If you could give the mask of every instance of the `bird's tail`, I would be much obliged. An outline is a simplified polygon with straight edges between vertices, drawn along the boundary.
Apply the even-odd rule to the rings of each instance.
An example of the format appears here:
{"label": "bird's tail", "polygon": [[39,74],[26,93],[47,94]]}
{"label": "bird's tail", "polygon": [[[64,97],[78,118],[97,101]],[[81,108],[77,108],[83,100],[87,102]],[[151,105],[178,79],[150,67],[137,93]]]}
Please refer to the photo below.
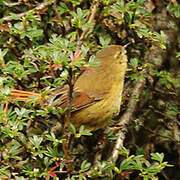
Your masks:
{"label": "bird's tail", "polygon": [[16,100],[19,101],[25,101],[32,100],[37,98],[37,100],[35,100],[39,103],[42,103],[43,101],[41,94],[37,93],[30,92],[26,91],[16,90],[12,90],[10,96],[9,94],[10,99]]}

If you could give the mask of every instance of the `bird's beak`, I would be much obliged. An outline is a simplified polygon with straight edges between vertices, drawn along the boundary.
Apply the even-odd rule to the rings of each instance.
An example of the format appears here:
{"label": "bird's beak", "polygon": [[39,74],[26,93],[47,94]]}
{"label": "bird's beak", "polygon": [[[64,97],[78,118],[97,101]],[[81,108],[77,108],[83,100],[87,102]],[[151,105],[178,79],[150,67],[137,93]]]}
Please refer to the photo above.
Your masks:
{"label": "bird's beak", "polygon": [[126,47],[132,43],[130,42],[128,43],[122,47],[126,48],[128,48]]}

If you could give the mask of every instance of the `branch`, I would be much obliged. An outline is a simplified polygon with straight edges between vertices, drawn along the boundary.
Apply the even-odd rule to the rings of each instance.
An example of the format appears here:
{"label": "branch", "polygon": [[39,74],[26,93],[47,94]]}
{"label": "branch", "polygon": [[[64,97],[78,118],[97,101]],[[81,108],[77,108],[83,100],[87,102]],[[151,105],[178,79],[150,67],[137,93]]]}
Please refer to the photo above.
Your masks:
{"label": "branch", "polygon": [[[39,11],[49,6],[50,5],[52,4],[49,2],[45,2],[38,5],[38,6],[33,9],[30,10],[16,15],[20,18],[21,18],[25,16],[31,12],[34,11]],[[13,16],[12,15],[2,18],[4,21],[11,21],[13,18]]]}
{"label": "branch", "polygon": [[72,67],[71,69],[70,67],[69,72],[68,82],[67,82],[69,87],[68,92],[68,98],[67,109],[67,113],[64,115],[66,115],[65,120],[65,128],[69,126],[70,125],[70,121],[72,108],[73,94],[73,92],[74,84],[72,80],[73,80],[73,76]]}
{"label": "branch", "polygon": [[[68,90],[68,97],[67,108],[67,112],[65,113],[65,117],[64,121],[65,121],[63,129],[64,133],[63,134],[63,139],[66,139],[63,142],[62,146],[64,154],[65,159],[70,162],[72,161],[71,154],[70,156],[71,152],[69,151],[69,147],[71,134],[68,128],[70,124],[71,116],[72,105],[73,97],[73,89],[74,85],[73,80],[73,75],[72,68],[71,68],[67,71],[69,71],[69,75],[67,83],[69,87]],[[72,173],[73,169],[72,163],[67,163],[67,171]]]}
{"label": "branch", "polygon": [[5,6],[10,7],[10,8],[15,6],[23,4],[21,3],[23,2],[19,2],[9,3],[5,1],[1,1],[3,2]]}
{"label": "branch", "polygon": [[[95,2],[96,3],[92,4],[91,9],[90,11],[87,20],[88,18],[87,23],[88,24],[92,23],[95,17],[97,10],[97,9],[99,5],[99,0],[95,0]],[[90,32],[89,27],[85,28],[85,29],[82,33],[80,39],[81,40],[82,40],[87,37]]]}
{"label": "branch", "polygon": [[[132,98],[129,102],[127,106],[128,108],[124,114],[121,117],[118,124],[119,126],[123,126],[123,128],[118,131],[117,136],[118,136],[114,147],[112,152],[112,156],[111,156],[114,160],[116,162],[118,158],[118,153],[119,153],[118,149],[120,149],[123,145],[123,144],[127,130],[127,126],[130,122],[132,118],[134,112],[136,108],[138,101]],[[134,95],[136,95],[136,98],[139,98],[140,96],[145,83],[145,79],[139,79],[136,84],[132,93]]]}

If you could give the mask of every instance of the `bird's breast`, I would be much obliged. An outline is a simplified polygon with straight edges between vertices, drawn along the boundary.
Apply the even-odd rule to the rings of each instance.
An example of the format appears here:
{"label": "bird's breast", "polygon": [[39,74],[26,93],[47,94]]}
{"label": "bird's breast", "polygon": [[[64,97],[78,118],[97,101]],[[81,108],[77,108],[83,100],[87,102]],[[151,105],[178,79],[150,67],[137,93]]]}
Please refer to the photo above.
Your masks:
{"label": "bird's breast", "polygon": [[94,103],[88,107],[85,108],[73,113],[72,114],[71,122],[78,128],[82,125],[84,125],[86,129],[95,130],[104,127],[107,123],[110,120],[115,116],[117,116],[120,110],[121,99],[121,95],[123,87],[123,84],[121,83],[114,83],[111,88],[108,94],[101,100]]}

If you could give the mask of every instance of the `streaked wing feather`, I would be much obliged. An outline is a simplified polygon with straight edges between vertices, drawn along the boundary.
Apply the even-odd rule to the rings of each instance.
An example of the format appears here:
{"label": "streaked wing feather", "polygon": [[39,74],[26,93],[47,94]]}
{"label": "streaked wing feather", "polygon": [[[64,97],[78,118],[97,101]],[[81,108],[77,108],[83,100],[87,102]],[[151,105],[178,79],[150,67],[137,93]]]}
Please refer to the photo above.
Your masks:
{"label": "streaked wing feather", "polygon": [[[104,97],[97,97],[91,96],[86,93],[82,91],[77,88],[75,88],[73,94],[73,98],[72,105],[73,109],[72,112],[77,111],[81,109],[89,106],[95,102],[100,100]],[[66,87],[62,87],[64,88],[58,88],[54,91],[50,93],[52,94],[48,96],[48,98],[46,97],[48,104],[48,106],[59,106],[64,109],[67,107],[68,99],[68,88]],[[17,90],[12,90],[10,95],[8,96],[14,100],[21,101],[27,101],[33,99],[33,97],[38,97],[38,98],[37,102],[42,103],[43,101],[41,95],[42,94],[25,91]]]}

